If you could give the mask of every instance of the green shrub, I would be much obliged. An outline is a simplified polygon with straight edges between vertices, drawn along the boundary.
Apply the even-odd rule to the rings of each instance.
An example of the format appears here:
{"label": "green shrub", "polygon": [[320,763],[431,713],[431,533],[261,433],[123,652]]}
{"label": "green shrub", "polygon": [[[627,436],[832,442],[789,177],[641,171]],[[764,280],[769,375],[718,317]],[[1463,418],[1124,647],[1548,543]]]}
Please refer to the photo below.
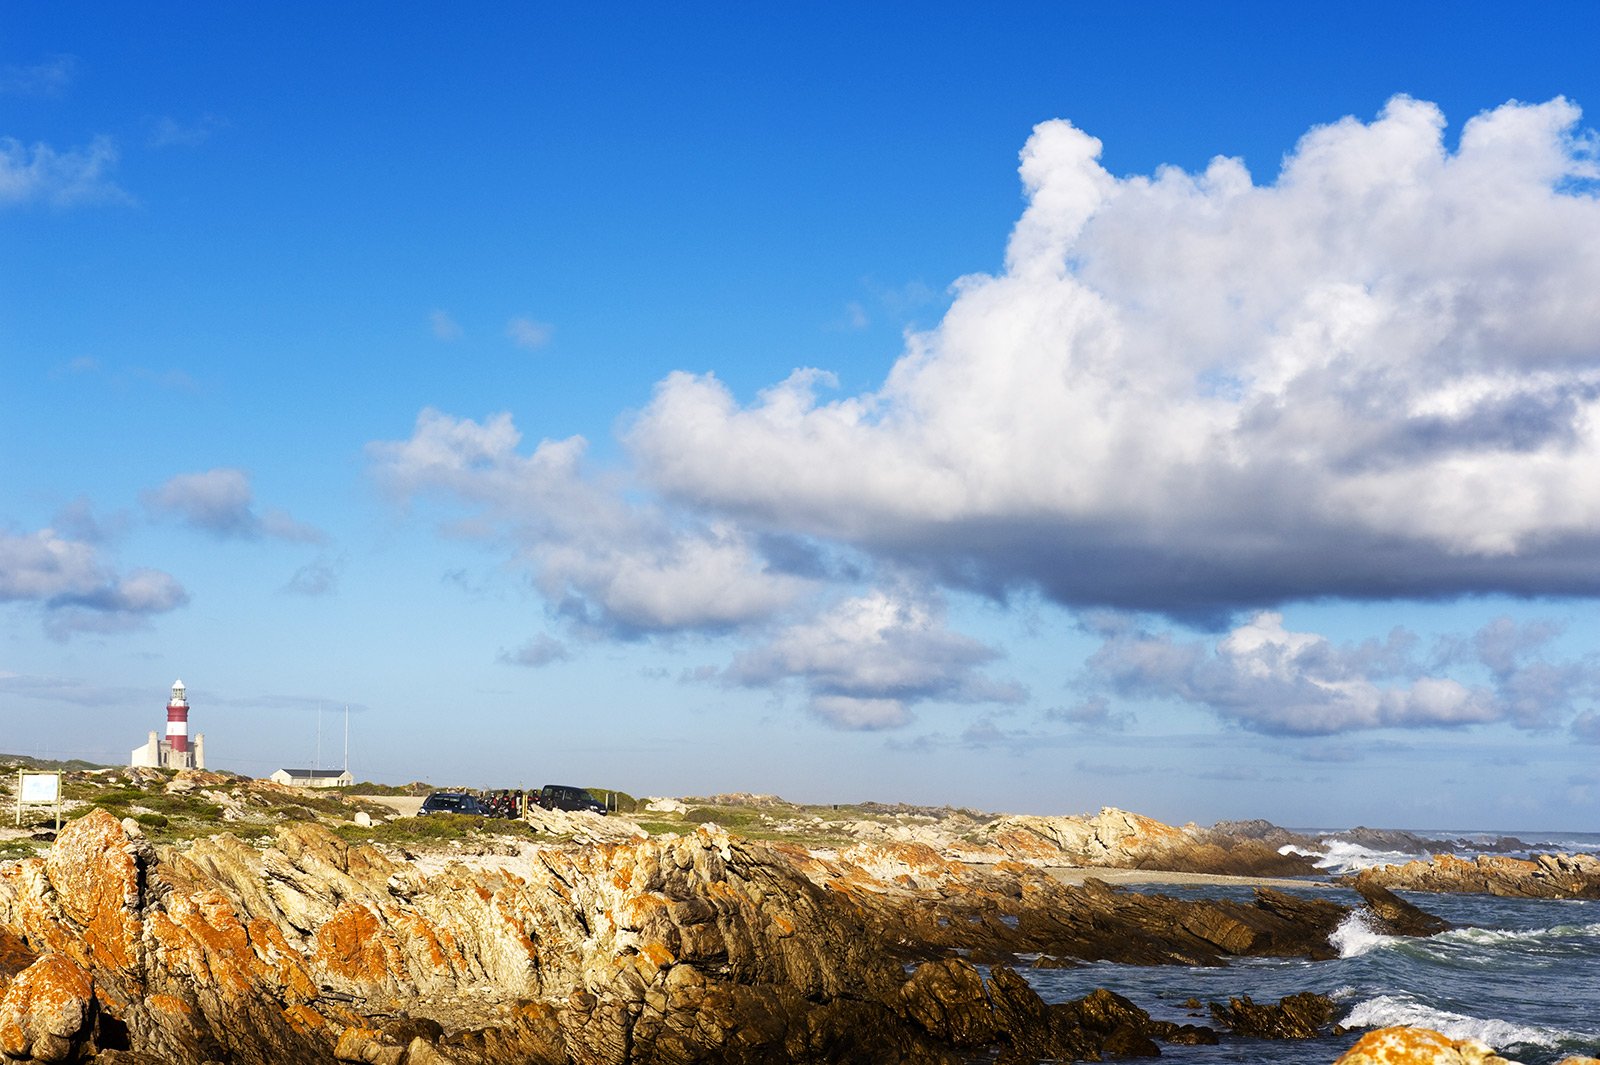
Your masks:
{"label": "green shrub", "polygon": [[154,828],[165,828],[169,823],[169,819],[164,815],[159,813],[151,812],[137,815],[135,819],[141,825]]}
{"label": "green shrub", "polygon": [[627,793],[608,788],[587,787],[589,794],[601,802],[608,804],[608,808],[620,813],[632,813],[637,811],[640,805],[638,800],[633,796]]}
{"label": "green shrub", "polygon": [[726,829],[739,828],[761,823],[759,814],[751,810],[731,807],[709,807],[704,806],[692,808],[684,816],[685,820],[697,824],[715,823]]}

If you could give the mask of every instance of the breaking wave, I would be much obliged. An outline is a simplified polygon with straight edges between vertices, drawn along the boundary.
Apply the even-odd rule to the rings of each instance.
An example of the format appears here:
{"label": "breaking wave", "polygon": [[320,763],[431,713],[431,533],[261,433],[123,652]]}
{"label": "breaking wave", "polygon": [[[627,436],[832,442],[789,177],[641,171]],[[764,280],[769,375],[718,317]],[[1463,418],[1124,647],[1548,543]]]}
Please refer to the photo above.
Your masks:
{"label": "breaking wave", "polygon": [[1385,935],[1374,930],[1371,925],[1366,911],[1360,909],[1351,912],[1329,937],[1329,942],[1338,952],[1341,958],[1358,957],[1394,941],[1396,937]]}
{"label": "breaking wave", "polygon": [[1324,839],[1319,842],[1322,850],[1307,849],[1290,844],[1279,848],[1278,853],[1314,858],[1316,867],[1333,875],[1343,875],[1374,866],[1402,863],[1429,856],[1397,851],[1384,851],[1374,850],[1357,844],[1335,839]]}
{"label": "breaking wave", "polygon": [[1347,1027],[1375,1028],[1403,1025],[1432,1028],[1455,1040],[1474,1039],[1498,1049],[1518,1044],[1551,1047],[1579,1043],[1591,1037],[1576,1031],[1513,1022],[1490,1018],[1479,1018],[1432,1007],[1402,995],[1380,995],[1357,1005],[1342,1022]]}

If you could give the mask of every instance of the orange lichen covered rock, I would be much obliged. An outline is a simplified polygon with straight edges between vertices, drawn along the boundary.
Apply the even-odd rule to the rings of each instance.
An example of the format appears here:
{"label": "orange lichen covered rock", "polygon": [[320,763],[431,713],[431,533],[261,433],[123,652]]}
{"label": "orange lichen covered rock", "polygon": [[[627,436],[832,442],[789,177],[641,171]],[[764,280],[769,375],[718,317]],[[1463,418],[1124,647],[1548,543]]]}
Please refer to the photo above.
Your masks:
{"label": "orange lichen covered rock", "polygon": [[29,1058],[49,1062],[66,1060],[87,1035],[94,1010],[93,982],[89,973],[65,955],[53,952],[42,957],[21,973],[0,997],[0,1052],[11,1058]]}
{"label": "orange lichen covered rock", "polygon": [[1507,1060],[1496,1055],[1491,1048],[1475,1040],[1456,1041],[1436,1031],[1416,1027],[1396,1026],[1369,1032],[1336,1061],[1335,1065],[1512,1065]]}

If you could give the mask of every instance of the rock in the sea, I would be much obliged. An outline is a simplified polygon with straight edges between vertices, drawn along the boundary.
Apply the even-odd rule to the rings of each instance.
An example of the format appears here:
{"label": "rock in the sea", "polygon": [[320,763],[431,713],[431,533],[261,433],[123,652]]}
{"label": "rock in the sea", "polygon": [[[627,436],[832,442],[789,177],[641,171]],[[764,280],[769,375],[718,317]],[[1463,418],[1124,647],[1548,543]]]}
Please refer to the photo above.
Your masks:
{"label": "rock in the sea", "polygon": [[1379,1029],[1368,1033],[1336,1061],[1334,1065],[1516,1065],[1494,1053],[1492,1049],[1475,1040],[1456,1041],[1434,1030],[1401,1026]]}
{"label": "rock in the sea", "polygon": [[1486,894],[1496,896],[1557,899],[1600,898],[1600,856],[1554,854],[1525,859],[1483,854],[1469,861],[1448,854],[1429,859],[1365,869],[1349,880],[1359,891],[1362,885],[1376,885],[1392,890]]}
{"label": "rock in the sea", "polygon": [[962,1047],[986,1046],[995,1042],[998,1032],[995,1015],[979,971],[969,962],[958,958],[925,963],[917,968],[898,992],[899,1004],[905,1016],[914,1021],[937,1039]]}
{"label": "rock in the sea", "polygon": [[1257,1004],[1248,996],[1230,998],[1226,1006],[1214,1002],[1210,1004],[1210,1012],[1218,1023],[1239,1035],[1265,1039],[1311,1039],[1326,1033],[1339,1013],[1338,1008],[1329,996],[1306,992],[1285,997],[1277,1005]]}
{"label": "rock in the sea", "polygon": [[1378,884],[1358,878],[1354,886],[1365,902],[1374,930],[1380,934],[1416,937],[1427,937],[1449,930],[1453,927],[1449,922],[1429,913],[1402,899]]}

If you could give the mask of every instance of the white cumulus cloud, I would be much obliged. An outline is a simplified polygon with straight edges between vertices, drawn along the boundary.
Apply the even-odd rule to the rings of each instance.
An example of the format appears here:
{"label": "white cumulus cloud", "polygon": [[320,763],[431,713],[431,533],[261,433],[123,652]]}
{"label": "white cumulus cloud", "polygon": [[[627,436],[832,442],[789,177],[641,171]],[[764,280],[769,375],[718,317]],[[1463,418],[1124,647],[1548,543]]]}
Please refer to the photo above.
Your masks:
{"label": "white cumulus cloud", "polygon": [[120,575],[104,562],[94,544],[68,538],[49,528],[25,534],[0,531],[0,602],[28,603],[40,607],[48,632],[63,637],[79,631],[114,631],[142,626],[150,616],[172,610],[188,602],[188,594],[176,579],[163,571],[141,568]]}
{"label": "white cumulus cloud", "polygon": [[509,547],[515,561],[527,567],[541,593],[573,622],[596,633],[630,636],[673,630],[722,630],[768,617],[786,607],[810,587],[808,580],[769,568],[750,536],[729,522],[706,521],[624,498],[623,486],[585,469],[583,438],[541,441],[528,456],[518,452],[522,437],[507,414],[480,423],[427,410],[420,414],[410,439],[369,445],[375,473],[398,496],[438,495],[474,511],[474,518],[455,527],[455,532]]}
{"label": "white cumulus cloud", "polygon": [[[881,388],[860,395],[822,398],[833,377],[804,369],[744,404],[711,374],[672,374],[626,436],[644,479],[676,500],[767,529],[847,543],[954,584],[991,592],[1029,585],[1068,605],[1105,605],[1216,619],[1236,609],[1322,595],[1358,599],[1488,592],[1600,594],[1600,300],[1600,216],[1593,140],[1570,101],[1506,105],[1468,120],[1453,150],[1445,145],[1445,118],[1432,104],[1397,96],[1371,123],[1347,118],[1307,132],[1272,181],[1258,182],[1239,159],[1219,158],[1198,174],[1166,167],[1149,176],[1116,177],[1099,165],[1100,141],[1062,120],[1039,125],[1021,154],[1028,203],[1009,240],[1004,273],[963,277],[939,326],[913,335]],[[1411,714],[1470,712],[1468,694],[1418,689]]]}
{"label": "white cumulus cloud", "polygon": [[879,590],[843,599],[812,617],[784,627],[767,641],[737,655],[724,676],[733,683],[759,688],[796,680],[808,692],[810,711],[829,723],[849,729],[887,728],[908,723],[913,703],[933,699],[968,702],[1019,701],[1024,693],[1015,684],[991,681],[978,670],[999,657],[992,648],[947,628],[939,604],[925,596]]}

